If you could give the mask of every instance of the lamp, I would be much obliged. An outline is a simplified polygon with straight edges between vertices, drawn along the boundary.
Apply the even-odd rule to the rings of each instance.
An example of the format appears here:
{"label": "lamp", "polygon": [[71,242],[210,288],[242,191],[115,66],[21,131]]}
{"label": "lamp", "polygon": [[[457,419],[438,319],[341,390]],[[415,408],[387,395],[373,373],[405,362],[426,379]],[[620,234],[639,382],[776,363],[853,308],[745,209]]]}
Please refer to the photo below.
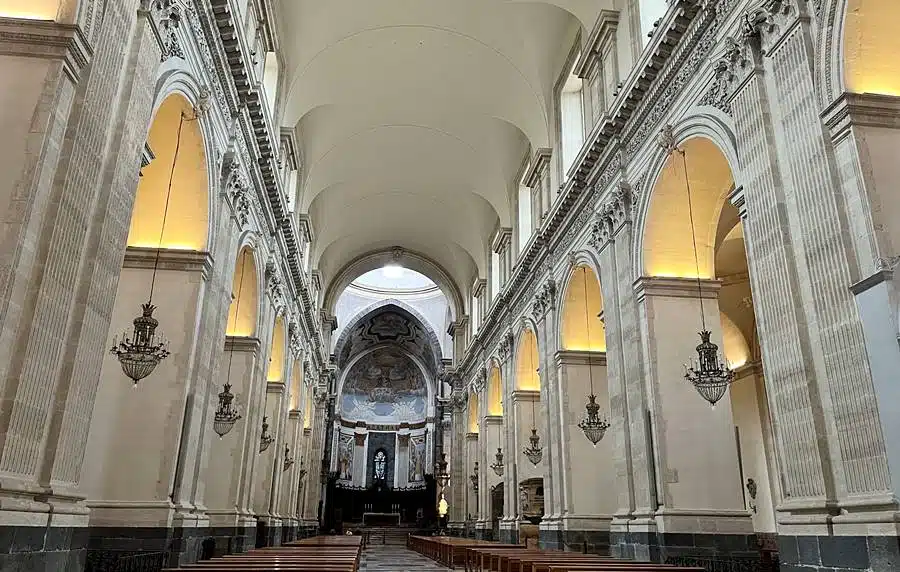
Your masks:
{"label": "lamp", "polygon": [[[590,392],[588,404],[586,404],[587,416],[578,423],[579,428],[581,428],[588,440],[596,447],[597,443],[602,439],[610,425],[607,419],[600,417],[599,413],[600,407],[596,402],[596,396],[594,392],[593,379],[593,367],[589,357],[588,367],[590,383]],[[584,310],[589,350],[591,341],[590,330],[590,322],[588,310],[587,290],[586,286],[587,280],[587,268],[582,265],[582,276],[584,300]]]}
{"label": "lamp", "polygon": [[232,404],[235,396],[230,392],[231,384],[225,382],[223,391],[218,394],[219,404],[215,413],[213,427],[215,432],[221,437],[230,432],[237,420],[241,418]]}
{"label": "lamp", "polygon": [[702,328],[700,332],[701,343],[695,347],[698,355],[697,363],[692,359],[690,363],[685,365],[685,379],[691,383],[702,397],[714,408],[717,402],[723,398],[729,386],[735,379],[734,373],[729,364],[720,358],[718,346],[710,340],[711,333],[706,326],[703,308],[702,283],[699,268],[699,259],[693,215],[690,182],[686,160],[686,151],[677,147],[671,127],[667,127],[663,132],[660,144],[670,155],[676,152],[681,155],[685,178],[695,266],[697,277],[698,295]]}
{"label": "lamp", "polygon": [[497,476],[502,476],[504,473],[505,464],[504,466],[504,457],[502,451],[502,449],[499,445],[500,440],[501,436],[500,426],[498,424],[498,445],[497,452],[495,455],[495,462],[491,466],[492,469]]}
{"label": "lamp", "polygon": [[133,330],[131,335],[124,331],[120,342],[115,337],[110,352],[117,357],[124,373],[137,385],[138,381],[149,376],[160,362],[170,355],[168,342],[162,334],[157,335],[158,320],[152,317],[156,307],[152,303],[153,295],[172,189],[180,148],[185,116],[182,112],[177,133],[176,144],[168,185],[161,229],[153,270],[148,301],[141,305],[141,314],[133,320]]}
{"label": "lamp", "polygon": [[[529,439],[530,445],[526,448],[522,450],[527,459],[535,466],[542,460],[542,449],[539,443],[540,438],[537,434],[536,428],[536,424],[534,399],[532,397],[532,433]],[[531,362],[532,370],[537,371],[539,370],[534,369],[533,354],[530,350],[529,355]]]}
{"label": "lamp", "polygon": [[476,461],[473,468],[473,474],[469,477],[472,484],[473,490],[477,492],[478,491],[479,463]]}
{"label": "lamp", "polygon": [[266,451],[271,444],[276,439],[268,432],[269,426],[267,420],[267,416],[264,416],[262,422],[262,430],[260,436],[260,440],[259,453]]}
{"label": "lamp", "polygon": [[442,488],[447,486],[450,477],[447,471],[448,467],[448,464],[446,460],[446,454],[442,452],[440,461],[435,464],[435,477],[438,483]]}
{"label": "lamp", "polygon": [[290,456],[290,448],[286,443],[284,450],[283,471],[287,471],[294,464],[294,460],[292,456]]}

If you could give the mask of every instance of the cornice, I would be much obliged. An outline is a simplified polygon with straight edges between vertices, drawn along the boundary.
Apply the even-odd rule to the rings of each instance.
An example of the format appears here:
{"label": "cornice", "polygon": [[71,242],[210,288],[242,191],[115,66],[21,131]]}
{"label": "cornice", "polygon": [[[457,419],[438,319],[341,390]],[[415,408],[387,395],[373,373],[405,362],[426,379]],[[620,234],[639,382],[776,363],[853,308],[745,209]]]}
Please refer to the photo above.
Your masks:
{"label": "cornice", "polygon": [[224,347],[224,351],[229,352],[236,352],[255,353],[259,348],[261,344],[260,340],[254,337],[238,336],[226,336]]}
{"label": "cornice", "polygon": [[539,184],[539,179],[544,169],[549,167],[550,159],[552,155],[552,151],[547,148],[538,148],[535,152],[529,167],[526,171],[522,181],[526,187],[533,188]]}
{"label": "cornice", "polygon": [[619,23],[619,11],[601,10],[590,35],[585,43],[585,48],[581,57],[574,67],[573,72],[579,77],[583,79],[587,77],[591,69],[596,66],[606,43],[615,38],[615,33]]}
{"label": "cornice", "polygon": [[146,269],[151,270],[155,267],[162,270],[189,272],[200,272],[204,279],[208,278],[212,269],[213,260],[209,252],[201,251],[195,251],[172,249],[162,249],[128,246],[126,250],[123,263],[123,268],[136,269]]}
{"label": "cornice", "polygon": [[78,26],[40,20],[0,17],[0,54],[33,58],[63,60],[64,70],[73,82],[77,82],[81,74],[92,58],[93,52],[84,35]]}

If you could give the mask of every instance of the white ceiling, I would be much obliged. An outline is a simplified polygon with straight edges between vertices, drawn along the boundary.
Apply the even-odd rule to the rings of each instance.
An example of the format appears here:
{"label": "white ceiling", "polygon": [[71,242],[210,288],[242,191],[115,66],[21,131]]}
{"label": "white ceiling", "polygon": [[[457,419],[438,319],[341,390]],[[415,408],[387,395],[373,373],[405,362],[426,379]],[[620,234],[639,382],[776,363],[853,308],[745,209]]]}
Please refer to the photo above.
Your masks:
{"label": "white ceiling", "polygon": [[304,162],[301,210],[310,213],[317,236],[311,261],[329,282],[352,260],[371,251],[398,246],[424,254],[443,267],[463,291],[476,275],[486,276],[490,238],[496,226],[512,227],[512,204],[523,159],[538,147],[552,147],[552,94],[579,29],[591,29],[600,11],[613,0],[278,0],[279,39],[286,70],[286,94],[282,99],[283,124],[297,127]]}

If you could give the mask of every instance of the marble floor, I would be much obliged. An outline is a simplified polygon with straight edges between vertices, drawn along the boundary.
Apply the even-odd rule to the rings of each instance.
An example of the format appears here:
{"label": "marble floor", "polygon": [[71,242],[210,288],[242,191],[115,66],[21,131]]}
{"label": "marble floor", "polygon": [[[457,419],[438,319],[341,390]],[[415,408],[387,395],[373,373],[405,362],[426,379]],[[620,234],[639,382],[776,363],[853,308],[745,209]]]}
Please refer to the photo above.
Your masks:
{"label": "marble floor", "polygon": [[384,546],[371,546],[363,552],[360,572],[410,572],[414,571],[431,572],[442,572],[448,569],[417,553],[409,550],[403,546],[391,545]]}

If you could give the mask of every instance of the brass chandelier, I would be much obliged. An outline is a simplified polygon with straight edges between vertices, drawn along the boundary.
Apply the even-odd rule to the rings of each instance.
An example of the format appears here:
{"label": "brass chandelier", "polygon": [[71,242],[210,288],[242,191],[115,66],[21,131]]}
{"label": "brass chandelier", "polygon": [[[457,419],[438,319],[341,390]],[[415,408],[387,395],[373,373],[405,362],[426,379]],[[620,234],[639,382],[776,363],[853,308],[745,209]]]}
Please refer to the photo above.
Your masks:
{"label": "brass chandelier", "polygon": [[472,484],[472,487],[475,492],[477,492],[479,488],[479,463],[476,461],[473,468],[473,474],[469,477]]}
{"label": "brass chandelier", "polygon": [[[588,366],[590,385],[590,391],[589,400],[586,406],[587,416],[578,423],[579,428],[581,428],[588,440],[596,447],[597,443],[603,438],[610,425],[609,421],[605,418],[601,418],[599,414],[600,407],[596,402],[596,397],[593,384],[593,366],[589,356]],[[589,350],[591,341],[590,330],[590,321],[588,311],[587,288],[586,289],[587,277],[587,268],[582,266],[582,276],[584,300],[584,312]]]}
{"label": "brass chandelier", "polygon": [[684,171],[693,249],[697,279],[698,295],[698,301],[700,306],[701,328],[700,335],[701,343],[696,346],[698,357],[697,361],[691,360],[690,364],[685,364],[685,379],[692,384],[701,396],[714,408],[717,402],[723,398],[728,388],[735,378],[734,373],[726,361],[720,357],[718,346],[711,341],[711,332],[707,329],[703,307],[702,282],[699,267],[699,259],[692,207],[692,200],[690,182],[686,160],[686,152],[675,145],[673,136],[669,133],[663,137],[668,137],[668,142],[664,144],[670,153],[675,152],[680,153]]}
{"label": "brass chandelier", "polygon": [[170,355],[169,344],[161,332],[157,334],[159,323],[152,315],[156,308],[152,302],[169,207],[175,171],[179,155],[184,125],[186,118],[183,112],[180,119],[176,140],[176,145],[169,177],[163,216],[151,281],[150,290],[147,302],[141,305],[141,314],[134,319],[132,333],[124,332],[120,341],[115,337],[110,352],[117,357],[124,373],[137,385],[138,381],[147,377],[153,372],[159,363]]}
{"label": "brass chandelier", "polygon": [[[223,392],[218,395],[219,402],[214,419],[214,429],[220,438],[229,433],[241,416],[233,405],[234,396],[231,392],[230,378],[232,367],[234,348],[230,346],[229,354],[227,374]],[[235,307],[234,319],[236,324],[240,316],[239,311],[241,302],[247,251],[243,250],[240,262],[241,268],[239,278],[238,292]]]}
{"label": "brass chandelier", "polygon": [[269,425],[267,421],[267,416],[264,416],[262,420],[262,428],[260,436],[260,440],[259,453],[265,452],[274,441],[275,437],[269,433]]}
{"label": "brass chandelier", "polygon": [[500,428],[500,425],[498,425],[498,446],[497,451],[495,455],[495,462],[490,465],[491,468],[497,476],[502,476],[504,473],[505,464],[504,466],[504,458],[500,444],[500,440],[502,436]]}
{"label": "brass chandelier", "polygon": [[[537,435],[534,399],[533,396],[531,401],[532,407],[532,425],[531,435],[529,438],[530,445],[523,450],[523,453],[530,462],[535,466],[542,461],[543,454],[539,436]],[[537,369],[534,368],[533,357],[533,353],[529,351],[529,357],[531,361],[531,368],[540,375]]]}

